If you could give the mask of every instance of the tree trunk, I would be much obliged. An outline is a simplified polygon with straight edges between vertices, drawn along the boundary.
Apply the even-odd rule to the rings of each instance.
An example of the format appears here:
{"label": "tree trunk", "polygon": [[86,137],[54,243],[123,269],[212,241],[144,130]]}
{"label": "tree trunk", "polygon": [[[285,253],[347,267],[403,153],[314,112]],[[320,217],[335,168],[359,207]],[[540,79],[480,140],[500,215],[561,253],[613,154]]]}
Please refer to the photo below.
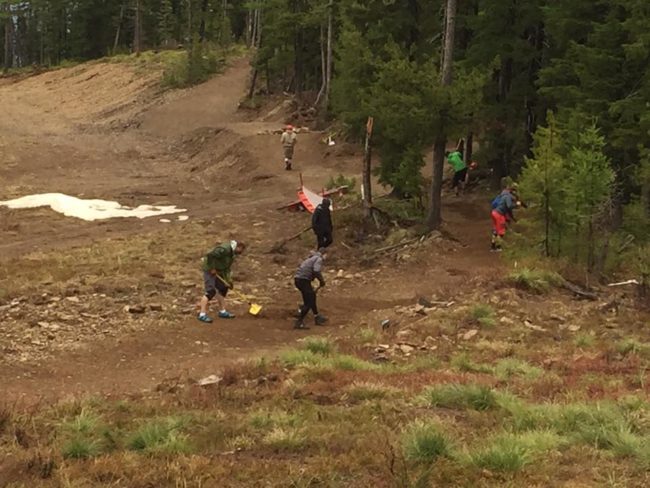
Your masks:
{"label": "tree trunk", "polygon": [[136,55],[136,56],[140,56],[141,50],[141,9],[140,0],[136,0],[135,15],[134,40],[133,45],[134,43],[133,49]]}
{"label": "tree trunk", "polygon": [[254,9],[252,13],[252,29],[250,47],[252,48],[256,47],[257,43],[257,35],[259,27],[259,9]]}
{"label": "tree trunk", "polygon": [[321,86],[314,103],[314,107],[317,107],[326,90],[327,78],[327,68],[326,51],[324,34],[323,30],[323,26],[321,24],[320,29],[320,40],[321,62]]}
{"label": "tree trunk", "polygon": [[[441,124],[440,132],[437,136],[434,144],[433,165],[433,175],[430,196],[430,207],[427,219],[427,225],[430,230],[434,230],[440,227],[442,220],[441,209],[442,203],[441,198],[442,182],[444,166],[444,155],[447,139],[443,120]],[[441,80],[441,86],[448,86],[452,84],[455,23],[457,0],[447,0],[446,12],[445,33],[443,48],[443,54]]]}
{"label": "tree trunk", "polygon": [[366,219],[372,218],[372,199],[371,176],[371,160],[372,156],[371,149],[371,142],[373,123],[373,118],[369,117],[367,122],[366,131],[365,147],[363,171],[363,201],[364,215]]}
{"label": "tree trunk", "polygon": [[300,94],[302,90],[303,84],[303,37],[302,33],[300,29],[298,29],[294,37],[294,70],[293,79],[295,83],[294,86],[295,93]]}
{"label": "tree trunk", "polygon": [[251,46],[252,33],[252,12],[250,8],[247,10],[246,19],[246,44],[247,46]]}
{"label": "tree trunk", "polygon": [[187,20],[188,23],[187,28],[188,29],[187,34],[187,41],[188,45],[187,47],[188,51],[190,50],[193,42],[192,26],[193,22],[192,13],[192,0],[187,0],[188,17]]}
{"label": "tree trunk", "polygon": [[13,55],[13,34],[12,36],[13,29],[13,25],[10,10],[9,4],[5,4],[5,12],[7,13],[7,17],[5,21],[4,44],[4,65],[3,70],[5,73],[12,67]]}
{"label": "tree trunk", "polygon": [[332,53],[333,19],[333,0],[330,0],[329,4],[328,13],[327,45],[326,60],[326,72],[325,95],[323,106],[326,113],[328,109],[331,88],[332,70],[333,58]]}
{"label": "tree trunk", "polygon": [[253,73],[251,84],[248,95],[249,100],[253,98],[256,84],[258,76],[258,69],[259,68],[255,67]]}
{"label": "tree trunk", "polygon": [[463,154],[465,162],[469,164],[472,160],[473,156],[473,132],[468,130],[464,143],[464,147]]}
{"label": "tree trunk", "polygon": [[[203,0],[201,6],[201,20],[199,28],[199,41],[204,43],[206,31],[206,19],[208,7],[209,0]],[[221,32],[220,35],[221,37]]]}
{"label": "tree trunk", "polygon": [[257,28],[254,47],[259,48],[261,44],[262,34],[262,28],[263,22],[262,9],[260,8],[258,9],[257,10]]}
{"label": "tree trunk", "polygon": [[116,51],[119,44],[120,36],[121,32],[121,28],[123,21],[125,6],[126,5],[122,4],[120,9],[120,13],[114,41],[113,49],[113,53],[114,55]]}

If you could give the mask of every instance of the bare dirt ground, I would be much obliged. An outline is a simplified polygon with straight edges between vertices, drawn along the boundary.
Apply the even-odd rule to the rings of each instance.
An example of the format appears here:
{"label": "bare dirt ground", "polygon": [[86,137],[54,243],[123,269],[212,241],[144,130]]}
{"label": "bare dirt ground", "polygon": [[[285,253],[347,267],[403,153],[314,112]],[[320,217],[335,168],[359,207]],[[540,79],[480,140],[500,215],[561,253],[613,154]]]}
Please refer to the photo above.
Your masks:
{"label": "bare dirt ground", "polygon": [[[120,64],[95,64],[38,75],[23,81],[0,81],[0,196],[2,200],[34,193],[61,192],[81,197],[115,200],[127,205],[173,204],[188,210],[189,222],[164,224],[157,220],[116,219],[104,222],[84,222],[62,217],[47,209],[11,211],[0,207],[0,255],[10,276],[0,276],[0,281],[23,278],[25,295],[5,297],[0,384],[6,397],[30,401],[63,397],[70,394],[127,393],[154,388],[166,379],[183,375],[198,377],[213,373],[230,360],[272,353],[301,337],[291,329],[290,315],[298,298],[290,283],[294,267],[310,248],[312,239],[293,242],[285,255],[275,257],[267,253],[273,243],[307,226],[309,216],[276,211],[277,207],[294,199],[301,171],[307,185],[319,190],[333,174],[359,175],[361,154],[344,143],[328,149],[319,133],[300,133],[294,172],[284,172],[277,135],[270,133],[282,126],[282,112],[252,116],[237,110],[250,72],[246,58],[233,61],[224,74],[196,88],[160,95],[154,77],[142,77]],[[488,282],[502,272],[498,259],[488,252],[488,231],[482,196],[460,201],[449,196],[445,209],[446,228],[459,242],[431,239],[397,262],[389,258],[378,258],[376,263],[361,265],[339,236],[333,250],[331,284],[320,300],[331,321],[330,326],[309,333],[338,333],[391,315],[396,307],[414,303],[418,296],[457,298],[470,283]],[[234,236],[250,242],[252,248],[237,267],[243,288],[267,297],[262,318],[246,317],[244,304],[238,305],[239,318],[205,327],[194,319],[193,304],[201,293],[197,259],[216,241]],[[131,266],[147,268],[147,281],[135,280],[123,297],[116,284],[101,289],[102,282],[128,280],[128,270],[121,275],[94,270],[89,262],[108,245],[128,245],[136,239],[149,239],[142,256],[129,256]],[[73,276],[60,277],[47,269],[35,270],[33,263],[51,253],[74,257]],[[136,317],[122,310],[132,302],[162,301],[164,313]],[[155,247],[177,243],[175,254],[159,258]],[[51,266],[64,268],[62,257]],[[27,340],[18,328],[30,329]]]}

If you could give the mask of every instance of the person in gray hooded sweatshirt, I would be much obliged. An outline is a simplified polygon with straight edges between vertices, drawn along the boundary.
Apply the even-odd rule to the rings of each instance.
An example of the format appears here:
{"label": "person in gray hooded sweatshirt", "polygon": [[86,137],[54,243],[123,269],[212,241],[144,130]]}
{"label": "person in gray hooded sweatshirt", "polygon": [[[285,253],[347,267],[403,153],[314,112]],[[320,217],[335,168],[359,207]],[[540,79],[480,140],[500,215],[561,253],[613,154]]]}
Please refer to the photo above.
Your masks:
{"label": "person in gray hooded sweatshirt", "polygon": [[317,251],[312,251],[309,257],[301,263],[295,275],[294,283],[297,289],[301,292],[303,302],[299,309],[298,317],[293,328],[302,330],[310,328],[304,324],[304,319],[311,310],[314,315],[315,325],[324,325],[328,319],[318,312],[316,293],[312,286],[312,281],[317,278],[321,289],[326,284],[322,274],[323,261],[326,257],[325,252],[325,248],[321,248]]}

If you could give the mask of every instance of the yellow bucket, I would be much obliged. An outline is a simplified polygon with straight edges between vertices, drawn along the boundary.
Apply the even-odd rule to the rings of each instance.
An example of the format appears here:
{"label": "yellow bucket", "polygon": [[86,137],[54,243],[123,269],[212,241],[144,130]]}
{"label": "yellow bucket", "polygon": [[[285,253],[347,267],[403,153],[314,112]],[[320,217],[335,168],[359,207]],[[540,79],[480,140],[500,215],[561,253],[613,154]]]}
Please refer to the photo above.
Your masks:
{"label": "yellow bucket", "polygon": [[249,312],[251,315],[256,316],[260,313],[262,309],[261,305],[252,303],[250,305]]}

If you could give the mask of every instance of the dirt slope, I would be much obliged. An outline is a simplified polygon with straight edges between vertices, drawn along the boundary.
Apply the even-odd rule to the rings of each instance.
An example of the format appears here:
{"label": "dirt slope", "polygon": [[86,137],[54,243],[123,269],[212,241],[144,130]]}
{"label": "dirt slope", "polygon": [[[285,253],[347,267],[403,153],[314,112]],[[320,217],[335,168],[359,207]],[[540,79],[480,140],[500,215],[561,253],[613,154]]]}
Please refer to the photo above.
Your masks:
{"label": "dirt slope", "polygon": [[[48,73],[13,84],[0,85],[0,103],[14,120],[0,124],[0,199],[38,192],[64,191],[78,196],[108,198],[128,205],[171,203],[187,209],[191,223],[162,224],[155,219],[84,223],[55,215],[48,210],[10,211],[0,208],[0,227],[6,236],[0,244],[3,259],[17,258],[17,274],[53,253],[54,260],[66,260],[66,247],[88,248],[97,241],[100,251],[108,239],[124,239],[125,255],[130,252],[128,236],[151,236],[151,242],[134,269],[156,264],[164,272],[170,260],[187,263],[186,276],[198,284],[188,295],[177,279],[170,278],[168,289],[160,288],[158,279],[145,274],[126,299],[147,302],[146,289],[166,304],[183,296],[178,306],[189,310],[200,293],[196,261],[216,239],[243,235],[252,244],[249,255],[240,264],[243,287],[270,297],[263,319],[246,317],[244,304],[238,307],[241,316],[233,322],[218,322],[212,328],[197,324],[191,313],[174,309],[135,327],[121,306],[101,297],[100,289],[87,283],[129,280],[128,269],[123,276],[84,267],[82,262],[77,275],[60,284],[44,269],[15,317],[10,308],[4,325],[9,335],[31,323],[29,344],[6,343],[0,381],[9,397],[52,398],[70,393],[120,393],[151,388],[170,376],[211,374],[229,360],[275,351],[298,338],[290,329],[290,314],[298,298],[291,284],[292,269],[312,245],[311,239],[293,242],[285,255],[276,259],[266,253],[273,243],[308,224],[308,215],[291,215],[274,210],[294,198],[301,171],[308,186],[319,190],[333,174],[359,175],[361,154],[341,144],[330,149],[321,142],[322,133],[301,133],[296,151],[296,172],[283,172],[277,122],[250,121],[236,110],[246,86],[250,63],[245,58],[234,61],[224,74],[196,88],[167,94],[153,103],[151,78],[140,79],[125,65],[93,65]],[[355,260],[340,235],[333,250],[332,284],[322,298],[333,324],[323,331],[331,333],[393,314],[394,307],[415,302],[418,295],[456,297],[466,285],[499,272],[494,257],[487,252],[488,224],[481,216],[483,201],[449,200],[445,211],[449,229],[461,242],[430,241],[399,261],[376,258],[377,262],[365,267]],[[72,325],[85,330],[96,327],[115,331],[105,339],[80,332],[73,349],[32,325],[41,320],[57,321],[56,305],[49,309],[38,304],[43,292],[56,295],[63,288],[76,289],[81,306],[73,312],[91,316]],[[162,242],[177,241],[179,249],[161,259],[152,250]],[[130,120],[131,129],[111,130],[106,120]],[[334,277],[338,268],[360,277],[337,280]],[[23,361],[15,361],[26,347],[35,353]]]}

